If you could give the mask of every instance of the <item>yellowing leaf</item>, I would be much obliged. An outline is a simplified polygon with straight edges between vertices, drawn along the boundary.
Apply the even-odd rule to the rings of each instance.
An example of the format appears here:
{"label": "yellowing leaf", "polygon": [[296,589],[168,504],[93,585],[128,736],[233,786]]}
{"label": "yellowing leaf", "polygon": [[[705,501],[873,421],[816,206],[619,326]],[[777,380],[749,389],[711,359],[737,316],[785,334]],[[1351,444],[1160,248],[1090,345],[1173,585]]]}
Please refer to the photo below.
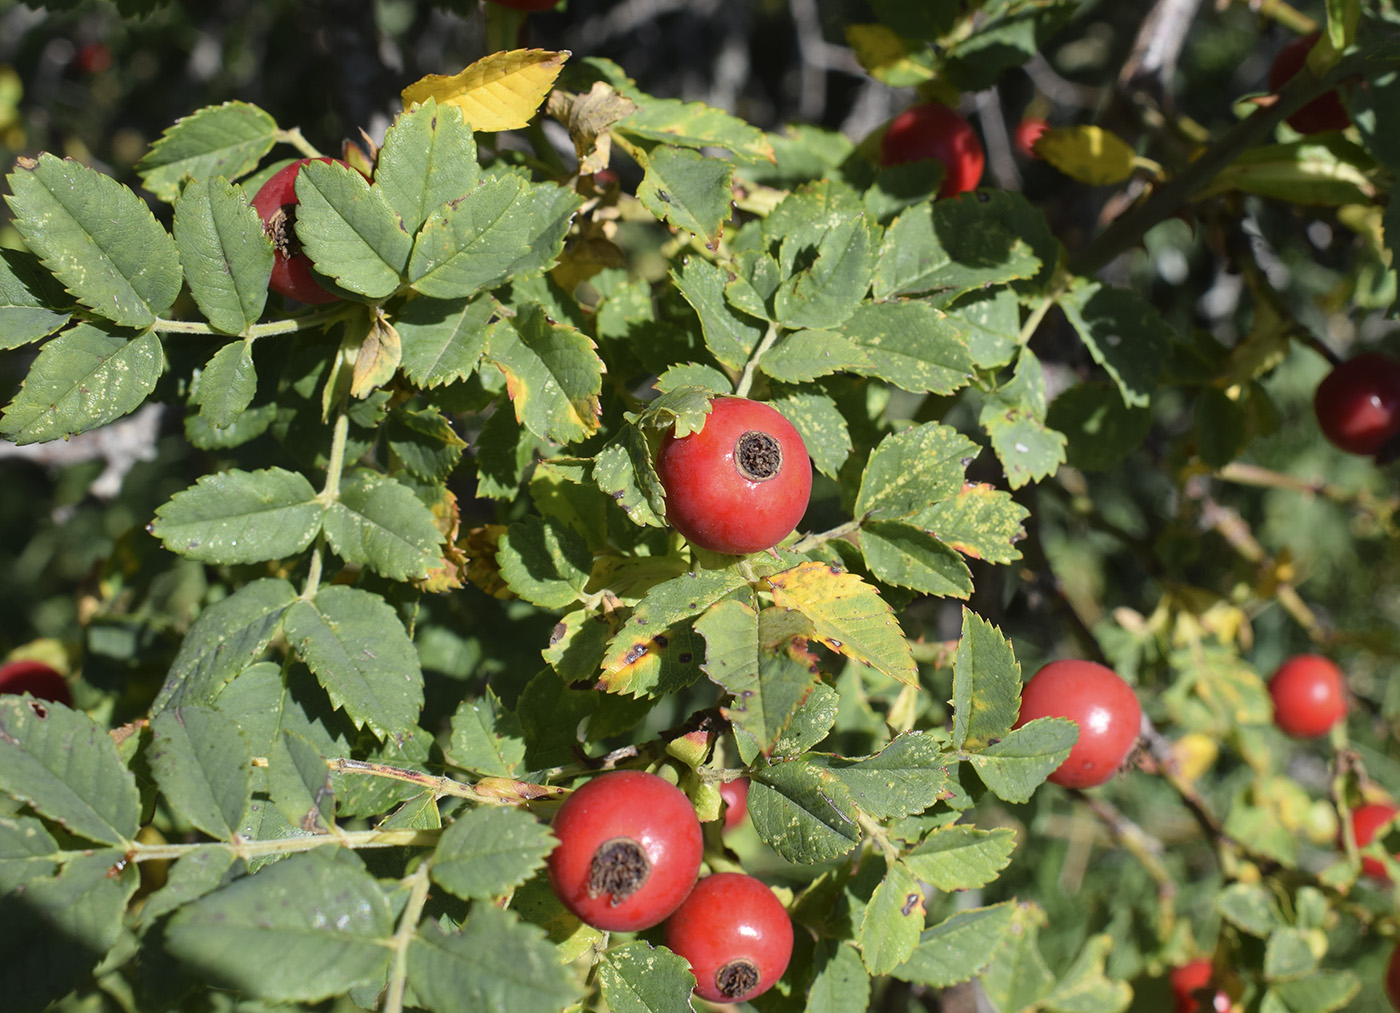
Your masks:
{"label": "yellowing leaf", "polygon": [[875,78],[885,84],[895,87],[912,86],[929,80],[934,76],[932,69],[911,58],[917,50],[894,31],[882,24],[853,24],[847,26],[845,32],[847,41],[861,66]]}
{"label": "yellowing leaf", "polygon": [[1131,175],[1135,162],[1135,151],[1115,134],[1093,125],[1051,128],[1043,133],[1036,145],[1036,151],[1057,169],[1079,181],[1093,185],[1107,185],[1123,182]]}
{"label": "yellowing leaf", "polygon": [[458,106],[471,128],[480,131],[499,131],[524,127],[532,118],[552,86],[570,52],[532,49],[498,52],[477,61],[453,76],[428,75],[403,90],[402,97],[406,109],[433,97],[439,105]]}
{"label": "yellowing leaf", "polygon": [[813,622],[812,638],[829,648],[907,684],[916,684],[917,674],[911,649],[890,607],[873,587],[856,575],[824,562],[804,562],[790,569],[768,576],[765,581],[777,606],[796,610]]}

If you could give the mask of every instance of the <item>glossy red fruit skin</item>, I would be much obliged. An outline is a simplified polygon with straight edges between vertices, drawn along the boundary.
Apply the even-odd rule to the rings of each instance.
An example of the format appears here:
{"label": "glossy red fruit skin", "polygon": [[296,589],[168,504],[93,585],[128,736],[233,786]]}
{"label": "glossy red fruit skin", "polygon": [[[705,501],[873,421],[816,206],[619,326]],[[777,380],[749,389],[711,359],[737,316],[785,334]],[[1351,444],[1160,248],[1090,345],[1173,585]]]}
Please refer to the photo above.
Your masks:
{"label": "glossy red fruit skin", "polygon": [[1385,981],[1385,990],[1391,1004],[1396,1010],[1400,1010],[1400,945],[1397,945],[1391,956],[1387,966]]}
{"label": "glossy red fruit skin", "polygon": [[1400,431],[1400,361],[1379,352],[1364,352],[1336,366],[1321,382],[1314,394],[1314,410],[1321,430],[1327,439],[1342,450],[1359,455],[1374,455]]}
{"label": "glossy red fruit skin", "polygon": [[[273,291],[304,303],[321,304],[337,301],[339,297],[327,289],[317,280],[309,259],[298,251],[288,252],[277,249],[268,288]],[[314,159],[305,158],[284,167],[268,179],[253,198],[252,205],[266,225],[280,209],[294,207],[299,203],[294,186],[296,177],[302,167]],[[323,156],[319,161],[330,163],[349,164]]]}
{"label": "glossy red fruit skin", "polygon": [[[794,530],[808,507],[812,480],[811,463],[801,436],[788,420],[767,404],[738,397],[716,397],[702,429],[679,439],[669,432],[662,441],[655,466],[666,493],[666,520],[693,544],[716,552],[743,555],[771,548]],[[781,460],[772,476],[756,479],[745,474],[737,453],[741,440],[751,433],[764,435],[781,450]]]}
{"label": "glossy red fruit skin", "polygon": [[[1307,135],[1321,132],[1345,130],[1352,122],[1338,92],[1334,90],[1323,94],[1300,108],[1287,118],[1288,124],[1301,134]],[[1271,92],[1277,92],[1304,67],[1308,54],[1320,37],[1320,33],[1315,33],[1294,40],[1280,50],[1270,68],[1268,86]]]}
{"label": "glossy red fruit skin", "polygon": [[1034,148],[1035,143],[1045,131],[1049,129],[1049,124],[1044,119],[1036,117],[1028,117],[1021,120],[1013,130],[1013,142],[1016,148],[1026,157],[1039,160],[1041,156]]}
{"label": "glossy red fruit skin", "polygon": [[[659,924],[682,902],[696,882],[703,854],[702,832],[693,806],[682,791],[656,775],[639,771],[619,771],[601,774],[576,789],[557,811],[550,826],[559,841],[546,862],[551,887],[562,904],[585,923],[608,931],[636,931]],[[611,893],[591,894],[589,882],[593,857],[600,847],[621,837],[636,842],[649,863],[650,870],[638,889],[616,905]]]}
{"label": "glossy red fruit skin", "polygon": [[946,174],[937,196],[947,197],[976,188],[981,179],[985,166],[985,153],[976,133],[968,122],[955,111],[939,103],[927,103],[909,108],[893,118],[881,140],[881,164],[885,167],[931,158],[943,163]]}
{"label": "glossy red fruit skin", "polygon": [[1288,659],[1277,669],[1269,684],[1269,691],[1273,701],[1275,725],[1288,735],[1299,738],[1314,738],[1324,735],[1338,722],[1345,718],[1348,709],[1343,672],[1327,658],[1314,654],[1301,654]]}
{"label": "glossy red fruit skin", "polygon": [[[794,932],[787,911],[763,882],[742,873],[717,873],[700,880],[683,903],[666,922],[664,933],[666,947],[688,960],[697,979],[696,994],[713,1002],[742,1002],[762,994],[781,978],[790,960]],[[719,973],[734,961],[747,962],[757,979],[751,987],[725,993]]]}
{"label": "glossy red fruit skin", "polygon": [[1085,788],[1100,785],[1111,779],[1123,764],[1138,739],[1141,721],[1141,707],[1133,689],[1111,669],[1097,663],[1075,659],[1065,659],[1046,664],[1023,686],[1020,711],[1015,727],[1019,727],[1034,719],[1046,717],[1064,717],[1075,721],[1079,728],[1079,736],[1068,757],[1047,779],[1064,787]]}
{"label": "glossy red fruit skin", "polygon": [[[1357,847],[1361,848],[1371,843],[1380,827],[1390,821],[1400,810],[1396,806],[1384,803],[1370,803],[1358,807],[1352,811],[1353,834]],[[1375,858],[1363,857],[1361,861],[1363,874],[1386,884],[1391,881],[1383,863]]]}
{"label": "glossy red fruit skin", "polygon": [[60,673],[47,664],[31,660],[16,660],[0,664],[0,694],[22,694],[27,692],[36,698],[71,705],[71,695],[68,685]]}
{"label": "glossy red fruit skin", "polygon": [[719,791],[726,805],[723,814],[723,831],[730,831],[742,823],[747,814],[747,802],[750,780],[746,777],[741,777],[720,784]]}
{"label": "glossy red fruit skin", "polygon": [[1227,1013],[1231,1006],[1228,994],[1223,990],[1216,991],[1210,1011],[1205,1010],[1196,998],[1196,993],[1209,986],[1213,973],[1211,961],[1204,959],[1197,959],[1170,971],[1169,980],[1175,1001],[1175,1013]]}

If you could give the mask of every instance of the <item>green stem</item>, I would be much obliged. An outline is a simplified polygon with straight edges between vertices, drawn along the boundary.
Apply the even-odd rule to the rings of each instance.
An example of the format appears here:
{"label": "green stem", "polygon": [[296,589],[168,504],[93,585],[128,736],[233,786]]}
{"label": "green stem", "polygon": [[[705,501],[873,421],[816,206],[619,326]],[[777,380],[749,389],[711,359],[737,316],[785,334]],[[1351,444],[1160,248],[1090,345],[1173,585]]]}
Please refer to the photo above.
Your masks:
{"label": "green stem", "polygon": [[341,307],[316,311],[302,315],[274,320],[252,325],[241,335],[231,335],[227,332],[217,329],[205,322],[157,318],[151,326],[151,330],[164,333],[198,334],[225,337],[241,336],[254,339],[321,327],[326,323],[344,315],[346,311]]}
{"label": "green stem", "polygon": [[[241,839],[184,844],[168,844],[151,845],[134,842],[129,845],[132,860],[140,862],[164,859],[175,860],[202,849],[222,848],[245,860],[264,856],[305,852],[324,847],[345,847],[356,849],[410,846],[435,847],[441,830],[396,829],[388,830],[344,831],[333,834],[321,834],[302,837],[268,840],[246,841]],[[63,854],[76,857],[84,852],[74,851]]]}
{"label": "green stem", "polygon": [[410,893],[391,944],[394,954],[383,1011],[387,1013],[403,1013],[406,985],[408,948],[416,933],[418,924],[429,895],[431,859],[422,862],[410,877]]}
{"label": "green stem", "polygon": [[746,365],[735,390],[736,396],[746,397],[753,384],[758,364],[761,358],[773,345],[779,336],[777,324],[770,324],[764,337],[750,358]]}
{"label": "green stem", "polygon": [[1230,129],[1172,180],[1158,189],[1144,202],[1120,217],[1069,262],[1074,275],[1089,276],[1095,274],[1122,253],[1136,245],[1150,228],[1173,215],[1200,189],[1244,151],[1266,140],[1280,123],[1310,101],[1338,86],[1340,82],[1365,70],[1371,64],[1362,58],[1354,57],[1342,61],[1320,80],[1298,73],[1277,95],[1276,101],[1266,107],[1261,107]]}
{"label": "green stem", "polygon": [[833,539],[841,538],[860,529],[861,521],[856,519],[837,526],[825,532],[807,534],[789,547],[792,552],[804,552]]}
{"label": "green stem", "polygon": [[274,137],[274,141],[289,144],[296,148],[306,157],[315,158],[324,157],[321,152],[304,137],[299,128],[295,127],[285,130],[278,130]]}
{"label": "green stem", "polygon": [[330,451],[325,484],[318,498],[328,505],[338,499],[348,434],[349,415],[342,411],[337,416],[334,427],[332,445]]}

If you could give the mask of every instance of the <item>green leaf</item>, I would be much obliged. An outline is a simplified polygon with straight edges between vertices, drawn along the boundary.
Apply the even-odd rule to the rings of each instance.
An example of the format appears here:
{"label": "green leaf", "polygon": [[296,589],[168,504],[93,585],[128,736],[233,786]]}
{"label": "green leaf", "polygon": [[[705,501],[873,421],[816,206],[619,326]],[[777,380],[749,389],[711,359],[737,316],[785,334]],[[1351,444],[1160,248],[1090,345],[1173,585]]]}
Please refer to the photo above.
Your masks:
{"label": "green leaf", "polygon": [[475,445],[477,474],[476,497],[512,500],[519,496],[521,483],[530,467],[542,456],[548,445],[518,423],[513,413],[503,405],[497,405],[482,427]]}
{"label": "green leaf", "polygon": [[533,303],[520,310],[514,319],[494,329],[486,358],[504,374],[517,419],[542,440],[566,444],[586,439],[599,429],[600,399],[604,366],[592,341],[578,329],[552,322],[542,306]]}
{"label": "green leaf", "polygon": [[803,329],[786,335],[760,358],[761,369],[770,376],[784,383],[798,384],[835,373],[868,370],[870,360],[865,350],[842,333],[829,330]]}
{"label": "green leaf", "polygon": [[976,290],[942,306],[953,326],[963,335],[976,366],[982,369],[996,369],[1009,363],[1021,347],[1019,342],[1021,326],[1020,307],[1016,292],[1011,288],[1003,287],[990,290]]}
{"label": "green leaf", "polygon": [[179,493],[158,509],[150,530],[172,551],[200,561],[224,564],[250,563],[287,558],[305,550],[320,531],[325,509],[305,476],[277,467],[254,472],[232,469],[203,476],[195,485]]}
{"label": "green leaf", "polygon": [[557,521],[528,515],[509,527],[502,537],[497,557],[503,579],[520,597],[544,608],[563,608],[579,600],[589,579],[593,558],[585,539],[571,528]]}
{"label": "green leaf", "polygon": [[1264,957],[1263,970],[1265,977],[1271,980],[1278,980],[1296,978],[1313,972],[1318,966],[1318,958],[1314,953],[1309,941],[1310,931],[1290,926],[1277,929],[1267,939]]}
{"label": "green leaf", "polygon": [[431,213],[418,234],[408,265],[408,278],[417,292],[437,298],[450,299],[469,296],[482,289],[542,272],[557,259],[570,221],[583,200],[576,193],[551,184],[532,184],[516,174],[486,177],[476,188]]}
{"label": "green leaf", "polygon": [[871,981],[855,948],[842,942],[818,941],[816,949],[816,972],[809,988],[804,1013],[847,1013],[854,1010],[865,1010],[869,1004]]}
{"label": "green leaf", "polygon": [[251,753],[238,727],[221,712],[202,707],[175,707],[151,718],[153,740],[148,754],[151,768],[165,801],[184,819],[215,839],[231,839],[251,799]]}
{"label": "green leaf", "polygon": [[1015,832],[1005,826],[989,831],[961,825],[952,825],[935,830],[903,859],[917,878],[945,892],[980,888],[994,881],[1001,870],[1007,866],[1016,844]]}
{"label": "green leaf", "polygon": [[926,913],[923,891],[914,874],[902,862],[891,864],[866,906],[857,937],[864,964],[871,975],[887,975],[910,958],[920,941]]}
{"label": "green leaf", "polygon": [[71,313],[59,308],[72,303],[60,284],[42,267],[37,257],[25,251],[5,249],[0,251],[0,350],[19,348],[57,331],[70,319]]}
{"label": "green leaf", "polygon": [[153,391],[165,365],[160,340],[152,332],[135,336],[110,330],[99,324],[81,323],[44,344],[17,396],[5,409],[0,435],[19,445],[59,439],[96,429],[134,410]]}
{"label": "green leaf", "polygon": [[[1071,465],[1082,470],[1105,471],[1115,468],[1145,441],[1151,428],[1151,412],[1145,407],[1127,407],[1114,387],[1099,383],[1082,383],[1062,392],[1051,402],[1044,421],[1049,428],[1064,434],[1067,439],[1066,458]],[[1222,466],[1235,455],[1231,453],[1218,458]]]}
{"label": "green leaf", "polygon": [[372,299],[382,299],[397,291],[414,242],[380,188],[372,187],[358,171],[340,163],[312,160],[297,173],[295,185],[297,199],[296,236],[318,272],[334,279],[342,287]]}
{"label": "green leaf", "polygon": [[1312,1013],[1325,1013],[1346,1008],[1361,990],[1361,984],[1354,972],[1348,970],[1338,971],[1323,970],[1295,980],[1275,983],[1265,997],[1271,994],[1282,1000],[1288,1010]]}
{"label": "green leaf", "polygon": [[953,761],[944,755],[936,738],[919,732],[906,732],[900,734],[875,755],[856,760],[832,757],[828,767],[850,792],[852,800],[864,811],[880,819],[894,819],[921,812],[932,806],[945,789],[948,780],[946,766]]}
{"label": "green leaf", "polygon": [[1010,486],[1015,489],[1053,474],[1065,459],[1066,440],[1064,435],[1048,428],[1044,421],[1046,410],[1045,382],[1039,360],[1027,349],[1022,349],[1011,380],[986,398],[978,421],[987,429],[994,450],[1001,461]]}
{"label": "green leaf", "polygon": [[53,876],[60,847],[39,819],[28,816],[0,817],[0,898],[29,881],[47,878]]}
{"label": "green leaf", "polygon": [[857,576],[826,563],[804,562],[793,568],[769,575],[765,580],[777,606],[797,610],[813,622],[813,637],[830,649],[865,664],[890,677],[910,685],[915,683],[917,674],[910,647],[889,604],[881,598],[877,590]]}
{"label": "green leaf", "polygon": [[263,315],[275,253],[257,212],[249,203],[245,194],[221,176],[194,181],[185,188],[175,203],[172,230],[192,297],[213,327],[231,334],[242,334]]}
{"label": "green leaf", "polygon": [[788,419],[800,433],[815,468],[821,473],[834,478],[851,453],[853,446],[846,420],[833,398],[821,393],[792,393],[773,399],[770,404]]}
{"label": "green leaf", "polygon": [[634,426],[627,426],[602,448],[594,459],[592,478],[602,492],[610,498],[635,524],[652,527],[664,527],[664,495],[645,434]]}
{"label": "green leaf", "polygon": [[140,198],[115,180],[76,162],[44,153],[37,159],[20,159],[17,169],[7,177],[12,191],[8,201],[14,214],[13,224],[26,244],[79,301],[118,326],[147,327],[172,307],[183,280],[176,244]]}
{"label": "green leaf", "polygon": [[686,959],[668,951],[639,940],[608,948],[598,966],[598,978],[604,1000],[611,1013],[671,1013],[675,1011],[694,1011],[690,996],[697,982]]}
{"label": "green leaf", "polygon": [[[849,319],[869,290],[875,265],[872,230],[864,214],[834,222],[816,242],[812,264],[791,276],[780,285],[773,298],[777,321],[789,328],[836,328]],[[797,253],[788,253],[789,240],[785,240],[780,260],[789,263],[797,259]],[[795,245],[807,242],[812,237],[799,235],[790,241]]]}
{"label": "green leaf", "polygon": [[1078,735],[1078,725],[1066,718],[1040,718],[1012,731],[1003,739],[966,758],[978,773],[986,787],[1004,801],[1018,803],[1027,801],[1036,788],[1066,759]]}
{"label": "green leaf", "polygon": [[1079,280],[1060,301],[1062,309],[1093,357],[1107,372],[1117,386],[1125,404],[1131,407],[1146,406],[1157,386],[1173,337],[1172,331],[1154,307],[1135,291],[1105,286],[1098,282]]}
{"label": "green leaf", "polygon": [[76,988],[92,985],[92,971],[121,938],[123,914],[141,879],[133,862],[126,868],[126,853],[118,849],[77,854],[63,866],[57,876],[30,879],[19,889],[0,894],[0,945],[4,952],[5,1010],[9,1013],[39,1013]]}
{"label": "green leaf", "polygon": [[634,149],[645,175],[636,190],[636,196],[647,210],[658,219],[668,222],[673,228],[694,234],[711,249],[717,244],[723,222],[730,218],[732,211],[732,166],[724,160],[708,157],[689,149],[663,144],[647,150]]}
{"label": "green leaf", "polygon": [[976,444],[950,427],[935,423],[926,423],[885,437],[870,455],[865,468],[854,510],[857,519],[884,520],[909,519],[914,522],[929,505],[955,496],[963,484],[965,463],[981,452]]}
{"label": "green leaf", "polygon": [[327,834],[335,824],[336,805],[331,773],[324,755],[308,737],[300,732],[284,728],[274,739],[267,756],[267,790],[273,801],[289,824],[313,834]]}
{"label": "green leaf", "polygon": [[367,725],[380,736],[388,737],[416,724],[423,701],[422,675],[417,653],[395,610],[377,595],[354,587],[338,585],[321,588],[311,600],[299,599],[287,610],[285,622],[287,640],[315,674],[336,706],[342,708],[357,727]]}
{"label": "green leaf", "polygon": [[635,83],[626,77],[616,65],[600,58],[588,58],[589,69],[600,74],[621,93],[636,103],[636,110],[614,124],[614,128],[626,134],[654,141],[683,145],[694,148],[719,147],[739,154],[772,161],[773,153],[765,134],[742,119],[705,103],[653,97],[638,90]]}
{"label": "green leaf", "polygon": [[566,968],[559,964],[554,947],[545,940],[543,931],[520,921],[515,915],[486,904],[475,904],[464,927],[454,934],[433,922],[423,923],[409,945],[407,965],[409,984],[422,1006],[433,1013],[457,1013],[464,1010],[482,1013],[555,1013],[577,999],[577,988]]}
{"label": "green leaf", "polygon": [[186,176],[197,180],[220,175],[232,180],[252,171],[275,144],[278,127],[274,119],[257,106],[242,102],[229,102],[219,106],[207,107],[177,121],[156,141],[151,150],[135,167],[146,188],[164,201],[174,201]]}
{"label": "green leaf", "polygon": [[760,837],[783,858],[791,862],[810,864],[833,859],[849,852],[861,839],[856,807],[847,788],[833,772],[808,755],[772,764],[759,765],[752,770],[748,807],[753,824]]}
{"label": "green leaf", "polygon": [[422,104],[400,114],[386,132],[379,152],[374,181],[410,236],[414,235],[433,212],[472,190],[480,182],[474,134],[457,106],[439,106],[431,96]]}
{"label": "green leaf", "polygon": [[947,394],[969,384],[976,366],[964,339],[954,324],[929,303],[918,301],[862,302],[839,330],[864,355],[865,363],[850,368],[850,372],[878,377],[910,392]]}
{"label": "green leaf", "polygon": [[946,299],[977,289],[1033,278],[1042,267],[1041,261],[1018,227],[1024,199],[997,191],[978,191],[978,200],[964,199],[927,202],[904,211],[886,230],[874,279],[874,293],[877,299],[937,292]]}
{"label": "green leaf", "polygon": [[384,428],[384,437],[395,462],[418,478],[431,482],[445,482],[458,464],[467,445],[456,433],[449,420],[435,408],[430,407],[417,411],[399,407],[391,411]]}
{"label": "green leaf", "polygon": [[1262,938],[1267,938],[1277,929],[1286,924],[1274,893],[1260,884],[1233,883],[1223,889],[1217,897],[1215,903],[1216,908],[1227,921],[1244,932]]}
{"label": "green leaf", "polygon": [[544,669],[536,674],[526,685],[515,707],[525,744],[524,762],[528,770],[538,770],[570,761],[581,744],[579,726],[598,709],[600,693],[592,690],[570,689],[552,669]]}
{"label": "green leaf", "polygon": [[198,404],[200,418],[210,427],[221,430],[237,425],[256,393],[257,377],[252,357],[251,343],[247,341],[233,341],[220,347],[201,371],[190,399],[192,404]]}
{"label": "green leaf", "polygon": [[540,867],[557,842],[546,826],[522,810],[506,807],[481,806],[463,813],[443,832],[435,852],[432,873],[433,880],[458,897],[487,899],[507,894]]}
{"label": "green leaf", "polygon": [[952,704],[954,708],[953,745],[956,749],[976,750],[1006,738],[1018,718],[1021,686],[1021,671],[1010,644],[996,627],[988,623],[970,609],[964,608],[955,667]]}
{"label": "green leaf", "polygon": [[443,538],[434,521],[431,510],[406,486],[391,477],[366,469],[357,469],[341,482],[338,498],[326,509],[324,524],[327,540],[335,552],[348,562],[364,565],[393,580],[420,578],[441,563]]}
{"label": "green leaf", "polygon": [[1057,983],[1045,1000],[1046,1007],[1056,1013],[1122,1013],[1133,1002],[1133,989],[1126,982],[1110,980],[1105,973],[1106,960],[1114,944],[1113,936],[1100,934],[1090,938],[1074,962]]}
{"label": "green leaf", "polygon": [[860,532],[860,546],[872,574],[883,582],[913,589],[925,594],[967,599],[974,589],[971,573],[961,556],[953,549],[919,528],[896,522],[874,522],[863,525]]}
{"label": "green leaf", "polygon": [[669,274],[677,289],[698,315],[707,348],[717,361],[733,370],[742,369],[764,336],[764,328],[736,313],[725,298],[725,275],[721,268],[697,256],[684,259]]}
{"label": "green leaf", "polygon": [[185,852],[171,867],[165,885],[145,900],[140,909],[140,917],[142,926],[151,926],[160,918],[213,891],[232,879],[230,871],[239,860],[231,850],[219,845],[205,845]]}
{"label": "green leaf", "polygon": [[1014,933],[1016,902],[1009,901],[991,906],[960,911],[922,933],[919,943],[907,961],[891,973],[898,979],[937,988],[945,988],[971,979],[990,963],[1004,943]]}
{"label": "green leaf", "polygon": [[141,809],[134,777],[123,763],[109,734],[84,713],[27,696],[0,695],[0,788],[13,797],[28,803],[36,813],[56,822],[76,835],[107,844],[126,844],[137,834]]}
{"label": "green leaf", "polygon": [[284,613],[299,596],[291,584],[283,579],[263,578],[244,585],[229,596],[205,608],[190,627],[171,666],[165,682],[152,707],[153,715],[174,706],[211,704],[223,688],[246,668],[260,658],[280,630]]}
{"label": "green leaf", "polygon": [[1014,545],[1026,536],[1023,523],[1030,513],[1007,493],[983,483],[965,483],[954,497],[930,505],[919,514],[918,523],[942,543],[970,557],[993,563],[1006,563],[1019,559],[1021,555]]}
{"label": "green leaf", "polygon": [[1336,133],[1325,134],[1276,145],[1256,145],[1246,149],[1214,176],[1207,185],[1190,197],[1192,203],[1232,191],[1258,195],[1298,205],[1331,207],[1372,203],[1377,195],[1376,162],[1366,150]]}
{"label": "green leaf", "polygon": [[393,915],[383,890],[356,857],[332,858],[315,852],[293,855],[185,906],[170,919],[166,934],[171,953],[199,969],[204,980],[274,1001],[315,1001],[342,994],[355,987],[383,981],[391,955],[385,943],[393,931]]}
{"label": "green leaf", "polygon": [[399,334],[402,348],[400,365],[405,377],[420,387],[430,389],[468,377],[476,371],[494,328],[492,321],[496,304],[490,299],[465,297],[458,299],[414,299],[407,302],[394,318],[393,323]]}

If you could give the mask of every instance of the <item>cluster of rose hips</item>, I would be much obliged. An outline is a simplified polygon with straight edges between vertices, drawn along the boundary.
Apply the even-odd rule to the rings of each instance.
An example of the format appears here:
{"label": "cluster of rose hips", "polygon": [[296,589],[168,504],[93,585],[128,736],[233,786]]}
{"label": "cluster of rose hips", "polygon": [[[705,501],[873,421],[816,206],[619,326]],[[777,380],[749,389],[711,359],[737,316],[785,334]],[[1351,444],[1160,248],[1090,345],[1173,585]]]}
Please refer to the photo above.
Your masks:
{"label": "cluster of rose hips", "polygon": [[[563,905],[584,923],[607,931],[639,931],[664,923],[665,946],[688,961],[697,980],[695,993],[713,1002],[743,1002],[767,991],[783,974],[791,956],[794,929],[784,907],[764,883],[746,874],[722,872],[699,877],[703,848],[701,827],[693,807],[683,792],[658,775],[639,771],[617,771],[600,775],[577,788],[556,813],[551,825],[558,842],[546,863],[551,888]],[[736,807],[732,802],[725,824]]]}

